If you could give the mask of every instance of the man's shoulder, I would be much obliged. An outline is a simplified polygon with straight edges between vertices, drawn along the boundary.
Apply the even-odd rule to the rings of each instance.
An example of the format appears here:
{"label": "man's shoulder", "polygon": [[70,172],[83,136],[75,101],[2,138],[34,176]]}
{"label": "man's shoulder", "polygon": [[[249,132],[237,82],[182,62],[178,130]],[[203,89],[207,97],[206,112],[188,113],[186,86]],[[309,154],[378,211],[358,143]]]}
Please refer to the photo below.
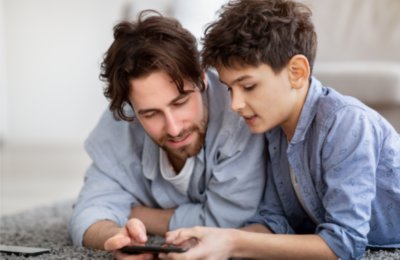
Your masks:
{"label": "man's shoulder", "polygon": [[129,122],[122,120],[117,120],[108,108],[102,115],[97,124],[88,137],[85,142],[85,147],[89,154],[100,151],[104,153],[108,152],[118,154],[126,153],[124,151],[128,149],[133,149],[130,147],[135,147],[136,150],[143,146],[143,142],[145,133],[143,129],[137,121]]}

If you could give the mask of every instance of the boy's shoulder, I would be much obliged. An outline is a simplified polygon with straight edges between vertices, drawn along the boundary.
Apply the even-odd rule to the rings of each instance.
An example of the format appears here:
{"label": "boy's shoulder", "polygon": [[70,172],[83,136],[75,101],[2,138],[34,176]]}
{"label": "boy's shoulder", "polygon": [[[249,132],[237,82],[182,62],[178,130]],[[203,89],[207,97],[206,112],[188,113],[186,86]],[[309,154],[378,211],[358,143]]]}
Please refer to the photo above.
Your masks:
{"label": "boy's shoulder", "polygon": [[345,122],[362,118],[366,120],[377,127],[390,127],[390,124],[377,112],[363,103],[355,97],[343,95],[331,87],[325,86],[318,82],[319,83],[314,85],[314,91],[319,93],[318,97],[314,100],[315,104],[314,105],[316,120],[321,127],[328,128],[336,123]]}

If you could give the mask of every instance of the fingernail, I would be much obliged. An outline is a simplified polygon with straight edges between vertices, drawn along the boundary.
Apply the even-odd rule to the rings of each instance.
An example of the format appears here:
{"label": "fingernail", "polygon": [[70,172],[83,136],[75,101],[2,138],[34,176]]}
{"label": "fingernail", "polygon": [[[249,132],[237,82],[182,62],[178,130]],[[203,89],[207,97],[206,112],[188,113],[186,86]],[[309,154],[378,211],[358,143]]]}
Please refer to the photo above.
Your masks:
{"label": "fingernail", "polygon": [[140,237],[141,242],[142,242],[146,241],[146,237],[147,238],[145,234],[141,234]]}

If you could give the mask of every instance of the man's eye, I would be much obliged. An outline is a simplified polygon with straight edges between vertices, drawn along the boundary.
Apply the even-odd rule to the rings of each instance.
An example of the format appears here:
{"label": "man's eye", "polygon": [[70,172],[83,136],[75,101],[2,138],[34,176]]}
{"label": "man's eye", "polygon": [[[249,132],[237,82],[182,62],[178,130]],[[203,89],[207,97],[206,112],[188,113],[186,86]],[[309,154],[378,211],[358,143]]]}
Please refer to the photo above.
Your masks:
{"label": "man's eye", "polygon": [[174,104],[175,106],[179,106],[183,105],[188,102],[189,97],[184,97],[186,98],[183,98],[179,100],[177,100]]}
{"label": "man's eye", "polygon": [[142,118],[143,117],[148,119],[154,117],[156,113],[154,112],[150,112],[148,113],[142,114]]}

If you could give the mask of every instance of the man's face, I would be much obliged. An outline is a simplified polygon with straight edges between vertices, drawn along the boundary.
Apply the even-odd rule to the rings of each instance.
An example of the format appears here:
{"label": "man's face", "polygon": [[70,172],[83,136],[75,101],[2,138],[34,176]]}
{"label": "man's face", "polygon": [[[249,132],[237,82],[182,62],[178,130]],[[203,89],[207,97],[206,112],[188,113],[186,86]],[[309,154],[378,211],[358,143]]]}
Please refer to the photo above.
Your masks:
{"label": "man's face", "polygon": [[137,118],[147,133],[160,147],[166,151],[168,155],[183,160],[198,154],[204,143],[205,134],[207,126],[207,108],[204,106],[200,90],[188,81],[184,82],[185,95],[180,93],[169,75],[163,71],[156,71],[143,77],[130,80],[130,90],[129,99],[133,106]]}

